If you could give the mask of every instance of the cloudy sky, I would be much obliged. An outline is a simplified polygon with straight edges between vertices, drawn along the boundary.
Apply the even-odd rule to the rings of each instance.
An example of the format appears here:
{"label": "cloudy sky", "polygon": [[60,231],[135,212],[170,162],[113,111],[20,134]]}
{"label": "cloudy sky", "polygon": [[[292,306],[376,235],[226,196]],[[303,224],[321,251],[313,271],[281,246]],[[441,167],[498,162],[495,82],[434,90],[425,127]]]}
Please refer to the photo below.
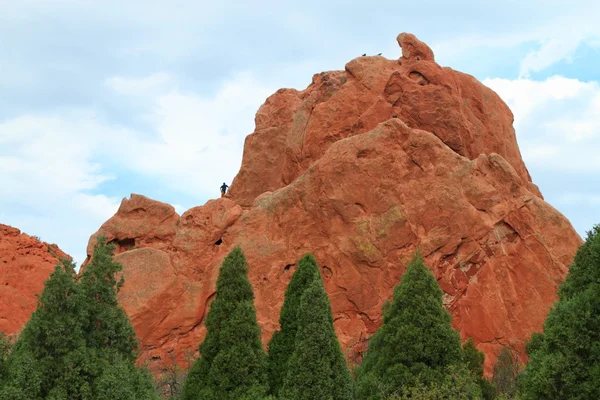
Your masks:
{"label": "cloudy sky", "polygon": [[351,2],[306,0],[295,5],[280,1],[239,2],[108,0],[0,0],[0,221],[57,244],[81,263],[89,236],[116,211],[122,198],[136,192],[175,205],[179,213],[216,197],[222,181],[230,183],[240,167],[244,137],[253,131],[255,112],[268,96],[280,87],[306,88],[315,72],[344,68],[345,63],[362,54],[382,53],[393,60],[401,55],[395,39],[399,32],[411,32],[431,46],[439,64],[470,73],[496,91],[513,109],[519,144],[527,166],[548,201],[568,217],[582,236],[600,220],[600,49],[600,2],[571,0],[467,0]]}

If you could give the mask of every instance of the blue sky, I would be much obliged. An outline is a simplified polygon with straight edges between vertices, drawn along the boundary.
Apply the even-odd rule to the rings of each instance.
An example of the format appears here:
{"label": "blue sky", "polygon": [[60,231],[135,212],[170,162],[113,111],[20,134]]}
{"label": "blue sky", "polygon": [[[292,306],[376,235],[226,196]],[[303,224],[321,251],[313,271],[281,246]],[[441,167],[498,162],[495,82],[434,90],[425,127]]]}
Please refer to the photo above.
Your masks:
{"label": "blue sky", "polygon": [[279,87],[306,88],[315,72],[344,68],[345,63],[360,55],[381,53],[392,60],[401,56],[395,38],[399,32],[412,32],[432,47],[438,63],[471,74],[496,91],[513,109],[518,139],[525,162],[547,200],[569,218],[582,236],[600,220],[600,29],[600,2],[551,0],[495,1],[382,1],[375,3],[305,1],[295,6],[282,1],[225,2],[183,1],[0,0],[0,205],[0,221],[57,244],[81,263],[89,236],[116,211],[122,198],[136,192],[175,205],[179,212],[217,197],[219,184],[231,181],[240,167],[244,138],[253,131],[255,111]]}

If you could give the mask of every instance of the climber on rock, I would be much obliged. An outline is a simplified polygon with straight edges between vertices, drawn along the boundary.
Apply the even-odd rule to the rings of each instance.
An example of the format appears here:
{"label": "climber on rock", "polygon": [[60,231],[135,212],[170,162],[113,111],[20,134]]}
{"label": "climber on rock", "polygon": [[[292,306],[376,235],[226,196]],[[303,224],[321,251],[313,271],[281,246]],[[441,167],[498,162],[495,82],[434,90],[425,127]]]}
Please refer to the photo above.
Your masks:
{"label": "climber on rock", "polygon": [[222,186],[220,187],[221,193],[221,197],[224,197],[225,193],[226,193],[227,189],[229,186],[224,182]]}

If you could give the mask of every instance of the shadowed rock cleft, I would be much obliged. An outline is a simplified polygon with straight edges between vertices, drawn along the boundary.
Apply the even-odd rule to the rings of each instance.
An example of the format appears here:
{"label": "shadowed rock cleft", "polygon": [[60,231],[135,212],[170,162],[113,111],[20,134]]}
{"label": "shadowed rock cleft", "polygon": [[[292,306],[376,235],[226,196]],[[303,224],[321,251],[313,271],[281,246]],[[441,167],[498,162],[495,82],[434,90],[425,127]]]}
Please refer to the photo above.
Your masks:
{"label": "shadowed rock cleft", "polygon": [[286,266],[285,264],[284,271],[288,271],[294,266],[296,265],[294,264],[287,264]]}
{"label": "shadowed rock cleft", "polygon": [[127,238],[123,239],[115,239],[110,242],[110,244],[113,244],[117,247],[116,252],[121,252],[130,250],[134,248],[136,244],[134,238]]}

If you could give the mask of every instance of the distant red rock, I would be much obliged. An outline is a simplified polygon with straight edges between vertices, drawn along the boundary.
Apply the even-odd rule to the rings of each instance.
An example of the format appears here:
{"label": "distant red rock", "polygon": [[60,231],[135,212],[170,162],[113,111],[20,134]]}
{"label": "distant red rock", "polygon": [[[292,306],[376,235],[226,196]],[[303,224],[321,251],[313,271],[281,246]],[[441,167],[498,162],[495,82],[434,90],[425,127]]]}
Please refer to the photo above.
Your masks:
{"label": "distant red rock", "polygon": [[36,294],[41,294],[44,284],[58,263],[60,258],[71,258],[55,245],[43,242],[32,236],[22,233],[17,229],[0,223],[0,332],[4,331],[7,335],[17,333],[26,323],[37,306]]}
{"label": "distant red rock", "polygon": [[486,354],[486,370],[488,374],[503,344],[513,347],[524,356],[524,345],[532,333],[540,330],[581,240],[567,219],[543,199],[523,163],[512,124],[514,116],[498,95],[473,77],[436,64],[432,50],[409,33],[397,36],[403,55],[398,61],[378,56],[357,58],[348,63],[345,70],[317,74],[306,90],[281,89],[267,99],[256,115],[256,131],[246,138],[242,166],[226,198],[214,199],[179,216],[171,206],[137,195],[124,199],[118,212],[89,240],[88,256],[99,233],[117,245],[117,260],[124,265],[125,284],[118,298],[132,320],[143,347],[142,356],[153,368],[175,360],[184,366],[187,355],[195,353],[205,334],[204,322],[223,258],[237,245],[241,246],[249,262],[249,276],[255,290],[258,317],[265,344],[277,328],[284,292],[298,260],[309,251],[317,258],[332,305],[336,331],[350,359],[359,360],[368,340],[381,324],[381,306],[392,294],[415,251],[419,248],[444,292],[444,301],[463,340],[471,337]]}

